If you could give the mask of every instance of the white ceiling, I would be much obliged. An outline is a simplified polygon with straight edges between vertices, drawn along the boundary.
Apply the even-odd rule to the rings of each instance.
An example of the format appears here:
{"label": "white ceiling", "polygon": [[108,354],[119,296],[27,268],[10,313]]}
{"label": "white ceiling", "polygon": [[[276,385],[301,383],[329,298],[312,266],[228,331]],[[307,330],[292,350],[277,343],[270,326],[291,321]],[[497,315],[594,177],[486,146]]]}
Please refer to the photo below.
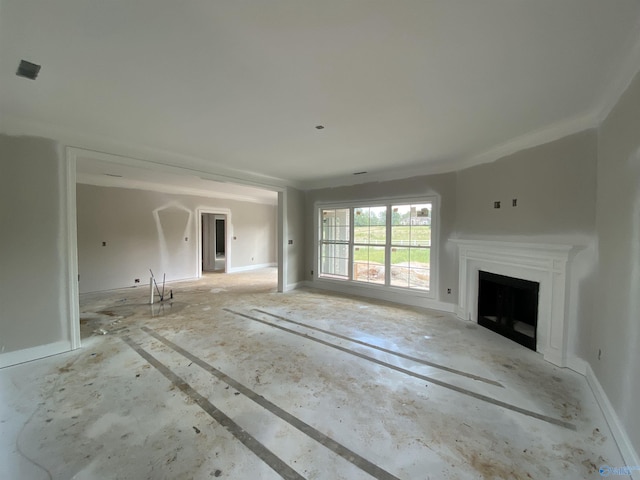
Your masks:
{"label": "white ceiling", "polygon": [[153,191],[174,194],[192,195],[201,197],[218,198],[274,205],[278,203],[278,197],[277,192],[233,183],[221,182],[192,175],[182,175],[164,171],[154,168],[127,165],[109,160],[102,160],[94,158],[90,151],[78,156],[76,160],[76,175],[78,183],[109,187],[114,187]]}
{"label": "white ceiling", "polygon": [[[65,137],[78,146],[92,148],[99,138],[173,155],[177,165],[185,158],[196,158],[210,165],[317,186],[365,170],[373,178],[381,172],[407,172],[430,168],[453,169],[470,162],[492,160],[491,156],[595,125],[638,67],[640,0],[181,0],[0,0],[0,109],[4,131],[19,124],[24,132],[73,132]],[[37,81],[15,76],[20,58],[43,65]]]}

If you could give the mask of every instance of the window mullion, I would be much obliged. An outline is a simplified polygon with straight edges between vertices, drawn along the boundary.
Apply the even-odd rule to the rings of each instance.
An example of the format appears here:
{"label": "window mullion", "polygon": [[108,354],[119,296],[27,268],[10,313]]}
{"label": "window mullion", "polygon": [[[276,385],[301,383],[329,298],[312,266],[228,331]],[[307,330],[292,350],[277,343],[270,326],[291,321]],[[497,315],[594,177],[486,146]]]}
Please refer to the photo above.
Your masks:
{"label": "window mullion", "polygon": [[391,282],[391,238],[392,208],[391,203],[385,206],[387,210],[386,221],[386,228],[385,251],[385,286],[390,286]]}
{"label": "window mullion", "polygon": [[355,208],[350,206],[350,218],[349,224],[350,233],[349,231],[348,253],[347,251],[348,259],[348,280],[354,280],[353,274],[354,266],[354,238],[355,234],[354,223]]}

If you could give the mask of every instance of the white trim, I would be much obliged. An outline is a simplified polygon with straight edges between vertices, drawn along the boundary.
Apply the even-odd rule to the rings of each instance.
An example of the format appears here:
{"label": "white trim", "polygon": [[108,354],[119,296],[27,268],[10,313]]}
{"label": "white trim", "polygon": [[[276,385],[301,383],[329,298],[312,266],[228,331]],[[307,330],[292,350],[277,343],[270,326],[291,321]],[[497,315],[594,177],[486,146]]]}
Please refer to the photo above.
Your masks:
{"label": "white trim", "polygon": [[[607,117],[620,100],[622,96],[628,88],[640,70],[640,35],[637,35],[634,43],[629,52],[623,60],[620,67],[617,71],[613,70],[616,74],[612,81],[608,84],[594,113],[598,121],[599,126]],[[640,27],[636,22],[636,33]]]}
{"label": "white trim", "polygon": [[311,282],[307,282],[305,286],[312,288],[327,290],[351,295],[377,299],[399,304],[431,309],[449,313],[455,313],[455,305],[438,301],[425,295],[412,290],[396,288],[364,283],[320,278]]}
{"label": "white trim", "polygon": [[314,202],[314,208],[319,209],[320,207],[325,208],[344,208],[351,207],[356,208],[363,207],[382,206],[393,203],[421,203],[428,202],[432,199],[440,196],[437,193],[434,192],[423,195],[403,196],[367,197],[350,200],[338,201],[321,201],[321,200]]}
{"label": "white trim", "polygon": [[566,291],[569,256],[573,247],[569,245],[532,244],[528,243],[453,239],[452,242],[458,245],[459,255],[459,302],[456,313],[459,318],[477,323],[478,272],[482,270],[488,272],[532,281],[540,283],[538,304],[537,339],[537,351],[543,354],[544,359],[557,366],[567,367],[567,355],[568,323],[566,313],[567,296]]}
{"label": "white trim", "polygon": [[586,376],[588,365],[586,361],[574,355],[567,355],[566,367],[584,376]]}
{"label": "white trim", "polygon": [[308,282],[306,281],[302,281],[287,285],[284,291],[286,292],[302,288],[306,286]]}
{"label": "white trim", "polygon": [[444,160],[436,159],[429,161],[418,167],[401,167],[390,169],[386,169],[359,176],[342,176],[304,182],[304,188],[307,190],[355,185],[359,184],[394,180],[459,171],[474,166],[495,161],[499,159],[526,149],[541,145],[590,129],[594,129],[599,126],[598,111],[594,111],[564,120],[551,125],[547,125],[506,141],[491,148],[456,160],[448,159]]}
{"label": "white trim", "polygon": [[[87,295],[97,293],[113,292],[127,290],[144,288],[145,289],[149,288],[148,284],[144,282],[140,283],[121,287],[112,288],[101,290],[95,290],[83,292],[81,295]],[[195,281],[199,279],[198,277],[187,277],[178,279],[166,280],[164,284],[169,285],[176,283],[186,282],[190,282]]]}
{"label": "white trim", "polygon": [[[586,379],[599,405],[608,424],[626,466],[640,466],[640,457],[634,448],[626,432],[605,391],[598,380],[590,364],[587,364],[586,373]],[[640,480],[640,471],[636,470],[632,472],[631,478],[635,480]]]}
{"label": "white trim", "polygon": [[252,265],[248,265],[240,267],[234,267],[229,269],[227,273],[236,273],[257,270],[272,267],[277,267],[277,263],[273,263],[256,264]]}
{"label": "white trim", "polygon": [[65,185],[63,186],[66,204],[65,209],[62,213],[66,226],[65,238],[67,262],[66,270],[68,293],[67,301],[68,323],[70,341],[71,349],[77,349],[81,347],[79,300],[78,258],[77,243],[76,183],[76,153],[67,147],[66,152],[66,157],[63,163],[65,170]]}
{"label": "white trim", "polygon": [[490,163],[523,150],[552,142],[583,131],[597,128],[599,124],[597,120],[595,112],[591,112],[585,115],[575,117],[531,131],[496,146],[484,152],[474,155],[463,160],[455,165],[455,170],[459,170],[486,163]]}
{"label": "white trim", "polygon": [[59,354],[67,352],[73,349],[70,341],[60,341],[53,343],[47,344],[0,354],[0,368],[3,368]]}
{"label": "white trim", "polygon": [[[440,195],[436,193],[431,193],[423,196],[395,197],[361,198],[347,201],[329,202],[320,201],[314,202],[313,216],[314,226],[313,281],[333,281],[327,278],[319,276],[320,268],[319,242],[321,228],[319,214],[319,209],[350,209],[350,237],[348,245],[350,253],[354,244],[353,235],[354,224],[353,215],[356,208],[367,207],[386,206],[390,207],[396,204],[406,204],[431,203],[432,207],[431,225],[430,268],[429,290],[425,292],[418,290],[387,285],[379,285],[373,284],[369,286],[378,289],[388,289],[398,295],[405,292],[411,292],[410,298],[418,296],[429,299],[433,302],[438,303],[439,293],[439,281],[438,260],[440,248],[439,228],[440,216]],[[349,279],[337,281],[342,285],[349,285],[358,289],[363,286],[362,282]],[[385,251],[388,252],[391,240],[389,231],[391,215],[388,215],[387,224],[387,243],[385,243]],[[348,268],[350,278],[353,274],[351,261]],[[442,305],[450,305],[443,302]],[[388,280],[388,271],[386,281]]]}

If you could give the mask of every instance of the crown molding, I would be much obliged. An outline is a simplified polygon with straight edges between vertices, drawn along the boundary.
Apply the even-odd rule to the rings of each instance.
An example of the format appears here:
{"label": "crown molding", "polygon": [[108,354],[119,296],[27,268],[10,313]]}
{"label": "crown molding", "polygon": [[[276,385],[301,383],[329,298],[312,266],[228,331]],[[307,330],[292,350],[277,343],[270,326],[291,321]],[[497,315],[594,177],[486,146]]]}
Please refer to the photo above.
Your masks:
{"label": "crown molding", "polygon": [[409,178],[420,176],[449,173],[461,170],[485,163],[489,163],[523,150],[548,143],[582,131],[597,128],[598,122],[595,113],[590,113],[556,123],[520,136],[492,148],[479,154],[460,157],[459,159],[439,160],[412,167],[383,170],[364,175],[332,177],[303,183],[303,188],[307,190],[345,186]]}
{"label": "crown molding", "polygon": [[611,80],[606,87],[594,112],[599,125],[605,120],[619,101],[622,96],[629,87],[636,76],[640,71],[640,21],[636,26],[636,38],[628,52],[630,52],[622,59],[620,66]]}

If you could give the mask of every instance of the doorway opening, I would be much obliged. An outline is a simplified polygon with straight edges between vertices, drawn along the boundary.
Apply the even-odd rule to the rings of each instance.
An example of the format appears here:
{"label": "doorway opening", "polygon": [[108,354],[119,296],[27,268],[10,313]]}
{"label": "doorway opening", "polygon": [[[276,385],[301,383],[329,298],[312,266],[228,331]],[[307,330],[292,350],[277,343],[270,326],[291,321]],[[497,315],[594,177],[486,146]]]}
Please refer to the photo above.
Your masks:
{"label": "doorway opening", "polygon": [[227,217],[225,214],[209,213],[201,213],[202,234],[201,243],[202,247],[201,252],[202,272],[212,272],[223,273],[227,271],[226,226]]}
{"label": "doorway opening", "polygon": [[[207,213],[213,214],[213,271],[229,273],[253,269],[246,259],[238,254],[240,265],[234,265],[236,250],[249,247],[240,241],[240,248],[234,242],[234,225],[231,209],[226,207],[226,202],[234,200],[275,206],[277,214],[274,219],[277,271],[277,290],[281,292],[287,290],[287,259],[289,251],[284,244],[287,228],[286,209],[286,188],[270,188],[214,179],[213,173],[200,177],[194,176],[191,170],[108,153],[98,152],[76,147],[66,147],[66,158],[68,237],[70,252],[68,263],[68,281],[71,286],[68,298],[70,311],[69,326],[71,348],[75,349],[81,346],[80,304],[81,280],[86,293],[108,289],[136,287],[146,282],[149,267],[153,267],[153,261],[160,262],[168,259],[147,250],[146,245],[154,246],[163,243],[157,241],[158,231],[145,232],[145,242],[121,242],[129,248],[134,243],[145,246],[136,257],[137,264],[123,262],[116,279],[123,285],[104,287],[103,280],[113,279],[102,274],[98,275],[101,282],[95,289],[86,286],[93,264],[92,259],[99,258],[91,248],[98,244],[100,254],[104,255],[113,244],[102,237],[102,231],[93,227],[94,223],[86,221],[78,227],[79,210],[85,213],[85,220],[95,218],[85,206],[90,205],[93,209],[104,207],[99,203],[77,202],[78,185],[97,187],[120,188],[142,195],[182,196],[201,197],[196,205],[187,204],[193,215],[192,230],[180,232],[179,246],[189,253],[176,260],[181,267],[186,262],[194,279],[202,276],[203,266],[203,249],[202,214]],[[80,258],[90,259],[81,264]],[[135,213],[126,211],[129,218]],[[246,220],[240,226],[246,229]],[[133,264],[137,271],[130,272]],[[111,233],[119,230],[106,229]],[[192,240],[196,245],[191,250]]]}

